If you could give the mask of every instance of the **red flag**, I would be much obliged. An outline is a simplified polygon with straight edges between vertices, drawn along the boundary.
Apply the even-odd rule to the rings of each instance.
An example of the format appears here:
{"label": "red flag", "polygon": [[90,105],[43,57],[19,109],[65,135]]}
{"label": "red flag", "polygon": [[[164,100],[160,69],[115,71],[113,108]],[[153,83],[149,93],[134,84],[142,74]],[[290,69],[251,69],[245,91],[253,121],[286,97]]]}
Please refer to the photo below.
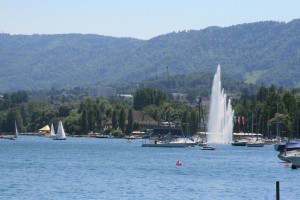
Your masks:
{"label": "red flag", "polygon": [[238,124],[240,124],[240,116],[238,116]]}
{"label": "red flag", "polygon": [[244,126],[244,116],[242,116],[242,123]]}

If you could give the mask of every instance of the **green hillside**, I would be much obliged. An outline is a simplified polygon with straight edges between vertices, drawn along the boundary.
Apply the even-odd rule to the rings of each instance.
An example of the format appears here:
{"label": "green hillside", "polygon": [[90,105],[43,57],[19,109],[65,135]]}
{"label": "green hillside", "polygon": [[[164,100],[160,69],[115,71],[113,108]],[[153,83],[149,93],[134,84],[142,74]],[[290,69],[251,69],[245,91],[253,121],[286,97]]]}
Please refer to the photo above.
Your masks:
{"label": "green hillside", "polygon": [[249,82],[272,84],[291,87],[299,87],[300,79],[300,19],[285,23],[269,21],[238,25],[223,28],[217,27],[211,27],[201,30],[184,31],[176,33],[175,32],[153,38],[149,40],[139,40],[131,38],[118,38],[95,35],[67,34],[63,35],[18,35],[0,34],[0,92],[12,91],[20,89],[33,90],[54,88],[55,89],[102,84],[100,85],[123,83],[137,81],[152,77],[167,76],[167,66],[171,75],[210,72],[215,72],[218,62],[221,66],[222,72],[230,75],[241,81],[247,80]]}

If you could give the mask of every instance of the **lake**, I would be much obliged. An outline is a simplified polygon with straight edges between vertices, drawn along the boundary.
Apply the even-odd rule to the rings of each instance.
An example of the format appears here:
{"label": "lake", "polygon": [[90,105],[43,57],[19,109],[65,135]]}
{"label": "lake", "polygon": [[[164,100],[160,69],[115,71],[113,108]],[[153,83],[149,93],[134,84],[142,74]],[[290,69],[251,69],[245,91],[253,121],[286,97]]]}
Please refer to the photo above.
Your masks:
{"label": "lake", "polygon": [[[48,138],[35,136],[22,136],[17,140],[13,141],[0,139],[0,173],[1,177],[0,186],[0,199],[16,199],[20,200],[29,199],[130,199],[208,199],[276,199],[276,181],[280,181],[280,199],[300,199],[300,191],[299,187],[300,169],[293,170],[278,159],[277,154],[272,145],[254,148],[246,147],[237,147],[229,145],[215,145],[218,149],[214,151],[202,151],[199,146],[188,148],[152,148],[140,147],[141,140],[135,140],[130,143],[123,139],[71,138],[64,141],[56,141]],[[182,166],[175,166],[178,160],[182,162]]]}

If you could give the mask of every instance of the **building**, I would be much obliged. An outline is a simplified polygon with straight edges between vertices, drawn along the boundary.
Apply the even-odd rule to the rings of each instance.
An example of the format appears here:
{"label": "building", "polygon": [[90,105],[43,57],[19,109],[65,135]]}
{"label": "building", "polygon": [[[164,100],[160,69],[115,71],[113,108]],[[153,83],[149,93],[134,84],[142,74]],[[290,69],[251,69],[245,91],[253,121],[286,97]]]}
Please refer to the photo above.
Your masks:
{"label": "building", "polygon": [[88,95],[94,97],[102,97],[106,98],[115,97],[116,95],[116,88],[109,87],[105,86],[96,86],[98,87],[90,88],[88,90]]}

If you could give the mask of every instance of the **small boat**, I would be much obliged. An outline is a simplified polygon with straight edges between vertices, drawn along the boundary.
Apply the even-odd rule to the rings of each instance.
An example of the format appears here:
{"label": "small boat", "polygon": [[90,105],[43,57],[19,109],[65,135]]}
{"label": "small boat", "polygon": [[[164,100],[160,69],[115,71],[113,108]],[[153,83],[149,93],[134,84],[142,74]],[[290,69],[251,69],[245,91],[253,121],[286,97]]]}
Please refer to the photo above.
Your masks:
{"label": "small boat", "polygon": [[265,144],[263,140],[259,138],[255,139],[252,139],[248,141],[247,140],[246,146],[249,147],[264,147]]}
{"label": "small boat", "polygon": [[135,136],[131,135],[127,135],[129,136],[125,136],[125,139],[131,140],[135,139]]}
{"label": "small boat", "polygon": [[57,133],[56,137],[52,138],[55,140],[66,140],[66,136],[63,126],[62,121],[59,121],[57,132]]}
{"label": "small boat", "polygon": [[51,138],[55,138],[56,136],[55,131],[52,123],[51,126],[50,133],[49,137]]}
{"label": "small boat", "polygon": [[203,150],[216,150],[218,148],[211,146],[204,146],[200,149]]}
{"label": "small boat", "polygon": [[177,161],[176,164],[176,166],[182,166],[182,163],[179,161]]}
{"label": "small boat", "polygon": [[201,146],[206,146],[208,144],[206,142],[202,141],[203,142],[199,142],[198,145]]}
{"label": "small boat", "polygon": [[245,140],[239,140],[235,139],[231,144],[233,146],[246,146],[247,145],[247,141]]}
{"label": "small boat", "polygon": [[15,138],[14,136],[15,139],[19,137],[19,134],[16,122],[15,120]]}
{"label": "small boat", "polygon": [[18,130],[17,127],[16,120],[15,123],[15,136],[9,137],[1,137],[4,139],[12,140],[16,140],[19,136]]}

